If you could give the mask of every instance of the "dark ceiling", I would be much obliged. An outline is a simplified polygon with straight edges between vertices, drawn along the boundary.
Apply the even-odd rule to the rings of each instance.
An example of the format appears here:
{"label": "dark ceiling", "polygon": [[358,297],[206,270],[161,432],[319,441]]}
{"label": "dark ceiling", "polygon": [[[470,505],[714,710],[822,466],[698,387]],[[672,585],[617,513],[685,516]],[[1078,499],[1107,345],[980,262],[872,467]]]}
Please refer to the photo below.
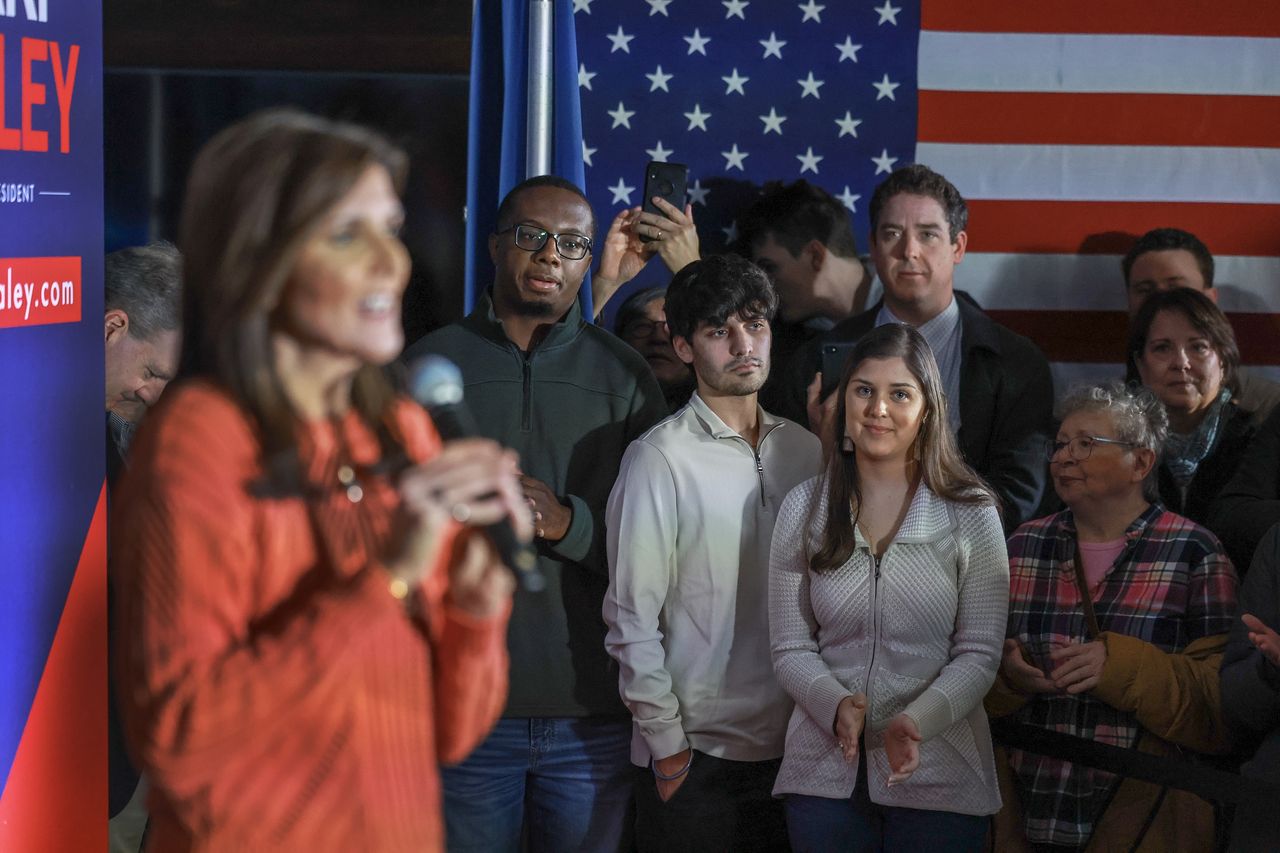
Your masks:
{"label": "dark ceiling", "polygon": [[180,0],[107,0],[103,7],[104,57],[107,67],[209,70],[257,69],[353,72],[466,74],[468,70],[472,4],[466,0]]}

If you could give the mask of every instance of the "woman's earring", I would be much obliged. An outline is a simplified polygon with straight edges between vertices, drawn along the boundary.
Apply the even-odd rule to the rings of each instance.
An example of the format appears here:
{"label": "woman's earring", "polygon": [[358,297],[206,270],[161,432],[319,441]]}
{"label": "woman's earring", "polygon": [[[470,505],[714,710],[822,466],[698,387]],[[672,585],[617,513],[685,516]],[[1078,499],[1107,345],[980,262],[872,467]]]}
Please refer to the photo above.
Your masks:
{"label": "woman's earring", "polygon": [[840,447],[841,452],[846,455],[853,454],[855,450],[853,439],[847,434],[843,436]]}

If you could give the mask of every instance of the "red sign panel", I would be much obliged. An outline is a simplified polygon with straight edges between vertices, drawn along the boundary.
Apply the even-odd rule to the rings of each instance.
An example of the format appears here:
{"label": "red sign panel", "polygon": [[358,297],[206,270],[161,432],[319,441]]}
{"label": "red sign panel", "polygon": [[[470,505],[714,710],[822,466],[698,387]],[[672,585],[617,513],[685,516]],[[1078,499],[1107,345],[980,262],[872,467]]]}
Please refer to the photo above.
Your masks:
{"label": "red sign panel", "polygon": [[80,321],[81,317],[82,287],[81,257],[39,257],[35,258],[0,258],[0,328],[45,325]]}

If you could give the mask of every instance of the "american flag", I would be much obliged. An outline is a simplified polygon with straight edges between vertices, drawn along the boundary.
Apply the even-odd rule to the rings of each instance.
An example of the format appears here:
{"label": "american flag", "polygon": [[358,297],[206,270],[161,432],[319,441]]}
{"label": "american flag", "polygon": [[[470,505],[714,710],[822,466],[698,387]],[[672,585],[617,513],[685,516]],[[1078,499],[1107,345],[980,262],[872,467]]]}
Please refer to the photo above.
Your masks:
{"label": "american flag", "polygon": [[841,198],[852,211],[855,235],[865,251],[870,192],[892,167],[923,162],[949,177],[970,202],[969,252],[957,272],[957,286],[968,291],[998,319],[1037,341],[1050,356],[1058,382],[1117,375],[1123,351],[1124,295],[1118,260],[1137,235],[1157,226],[1178,226],[1201,236],[1216,256],[1221,304],[1234,322],[1245,360],[1280,376],[1280,104],[1280,4],[1183,0],[1085,0],[1054,4],[1007,0],[826,0],[574,0],[587,192],[602,219],[639,200],[643,165],[649,158],[687,163],[704,252],[722,250],[734,235],[732,218],[755,188],[767,181],[806,178]]}

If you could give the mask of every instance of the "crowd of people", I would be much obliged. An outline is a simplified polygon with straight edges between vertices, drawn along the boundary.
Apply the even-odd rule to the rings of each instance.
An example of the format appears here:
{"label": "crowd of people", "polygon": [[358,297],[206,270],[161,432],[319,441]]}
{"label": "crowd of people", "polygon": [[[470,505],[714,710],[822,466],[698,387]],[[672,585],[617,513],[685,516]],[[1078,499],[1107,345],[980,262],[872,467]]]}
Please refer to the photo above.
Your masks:
{"label": "crowd of people", "polygon": [[[405,347],[400,307],[410,262],[399,235],[407,157],[372,130],[275,109],[227,127],[202,150],[189,177],[177,242],[116,252],[106,263],[107,451],[112,464],[113,815],[121,833],[153,850],[1150,850],[1275,849],[1280,831],[1268,810],[1215,807],[1194,794],[993,739],[992,720],[1185,763],[1201,757],[1271,785],[1280,775],[1280,386],[1242,367],[1231,323],[1216,304],[1212,254],[1190,233],[1162,227],[1140,237],[1118,270],[1131,312],[1124,377],[1054,396],[1047,359],[1035,343],[994,321],[953,279],[967,247],[968,209],[957,187],[923,164],[896,169],[874,191],[866,266],[841,203],[808,182],[766,186],[743,216],[737,253],[701,256],[692,207],[621,210],[602,233],[582,189],[554,175],[528,178],[503,198],[487,246],[496,273],[469,315]],[[404,387],[405,368],[430,355],[456,362],[477,436],[447,440]],[[598,310],[656,257],[673,273],[668,287],[629,294],[610,333],[583,313],[578,295],[589,269]],[[516,584],[497,526],[533,550],[542,587]],[[823,382],[823,350],[835,345],[846,357]]]}

